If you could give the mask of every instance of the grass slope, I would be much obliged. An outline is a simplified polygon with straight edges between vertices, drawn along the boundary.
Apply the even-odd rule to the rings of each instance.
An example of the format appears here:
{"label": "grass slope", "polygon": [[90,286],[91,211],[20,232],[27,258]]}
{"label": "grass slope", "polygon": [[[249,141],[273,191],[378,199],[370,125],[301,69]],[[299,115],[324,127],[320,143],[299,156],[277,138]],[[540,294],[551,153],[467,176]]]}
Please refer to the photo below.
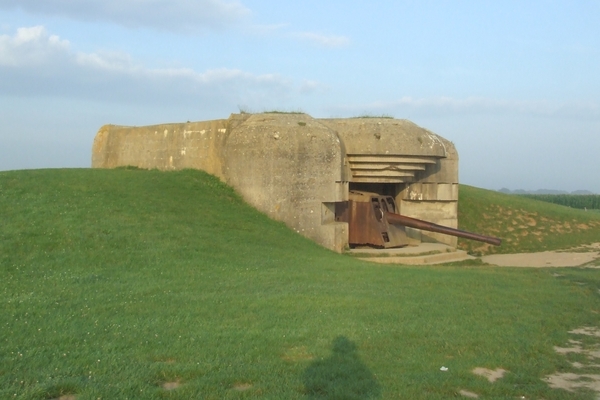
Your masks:
{"label": "grass slope", "polygon": [[498,253],[532,252],[563,249],[585,244],[600,242],[600,214],[571,208],[524,197],[486,190],[461,184],[459,194],[458,214],[460,229],[500,237],[504,240],[500,247],[459,239],[459,247],[475,255]]}
{"label": "grass slope", "polygon": [[[232,190],[201,171],[163,172],[119,169],[115,170],[47,170],[0,172],[0,398],[30,399],[74,398],[79,399],[227,399],[250,398],[283,399],[445,399],[458,396],[460,389],[478,393],[484,398],[524,398],[569,399],[575,394],[550,388],[541,378],[554,372],[574,370],[567,357],[554,353],[553,346],[567,345],[569,330],[583,326],[600,326],[600,278],[597,270],[522,270],[458,267],[394,267],[373,265],[325,250],[244,204]],[[508,369],[507,376],[493,384],[470,372],[475,367]],[[594,394],[581,389],[576,398],[592,400]]]}

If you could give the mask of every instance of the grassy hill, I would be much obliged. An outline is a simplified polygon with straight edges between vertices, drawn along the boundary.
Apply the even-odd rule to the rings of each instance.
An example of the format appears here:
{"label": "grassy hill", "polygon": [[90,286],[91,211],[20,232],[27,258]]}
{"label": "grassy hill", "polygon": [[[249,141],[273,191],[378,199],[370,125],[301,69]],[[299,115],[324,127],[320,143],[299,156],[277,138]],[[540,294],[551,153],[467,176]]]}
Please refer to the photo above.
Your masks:
{"label": "grassy hill", "polygon": [[[571,365],[584,355],[559,355],[552,347],[568,345],[573,328],[600,326],[600,276],[596,269],[532,270],[479,267],[393,267],[370,264],[322,248],[246,205],[230,188],[200,171],[163,172],[121,169],[116,170],[47,170],[0,172],[0,399],[39,399],[186,399],[193,398],[216,399],[261,398],[274,399],[445,399],[459,396],[461,389],[477,393],[483,398],[573,399],[573,393],[550,388],[542,378],[557,371],[587,372]],[[502,368],[511,372],[493,384],[471,372],[475,367]],[[576,398],[593,399],[595,395],[581,388]],[[464,190],[460,196],[471,195],[477,197],[477,189]],[[594,337],[576,338],[594,347]],[[462,228],[478,230],[474,222]]]}
{"label": "grassy hill", "polygon": [[530,252],[563,249],[591,243],[600,242],[600,214],[522,197],[461,185],[459,193],[459,228],[466,230],[501,237],[503,241],[502,246],[497,247],[472,241],[459,240],[459,247],[473,254],[509,253]]}

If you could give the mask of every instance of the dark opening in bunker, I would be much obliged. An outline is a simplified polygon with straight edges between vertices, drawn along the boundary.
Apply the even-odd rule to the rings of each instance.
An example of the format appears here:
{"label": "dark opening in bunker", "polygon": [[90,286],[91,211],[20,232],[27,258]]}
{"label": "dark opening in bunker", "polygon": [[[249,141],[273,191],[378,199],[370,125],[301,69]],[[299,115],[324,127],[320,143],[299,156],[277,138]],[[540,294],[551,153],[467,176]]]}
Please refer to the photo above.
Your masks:
{"label": "dark opening in bunker", "polygon": [[360,191],[367,192],[376,193],[383,196],[391,196],[395,199],[398,194],[400,193],[402,184],[394,183],[376,183],[354,182],[349,182],[349,191]]}

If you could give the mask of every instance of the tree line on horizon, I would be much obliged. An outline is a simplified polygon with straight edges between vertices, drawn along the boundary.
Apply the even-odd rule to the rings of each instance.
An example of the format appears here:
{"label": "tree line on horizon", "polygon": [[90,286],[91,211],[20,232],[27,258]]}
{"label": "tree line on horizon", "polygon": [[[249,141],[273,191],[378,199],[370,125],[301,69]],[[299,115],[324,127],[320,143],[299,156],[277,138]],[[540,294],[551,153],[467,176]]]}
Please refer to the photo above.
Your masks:
{"label": "tree line on horizon", "polygon": [[573,208],[579,209],[596,210],[600,210],[600,195],[587,195],[565,194],[518,194],[520,196],[541,201],[548,202]]}
{"label": "tree line on horizon", "polygon": [[569,195],[569,194],[574,195],[594,195],[595,193],[588,190],[578,190],[570,192],[563,190],[548,189],[530,190],[526,190],[520,189],[512,190],[505,188],[503,188],[497,191],[506,194],[514,194],[521,195],[525,194],[538,195],[558,195],[562,194]]}

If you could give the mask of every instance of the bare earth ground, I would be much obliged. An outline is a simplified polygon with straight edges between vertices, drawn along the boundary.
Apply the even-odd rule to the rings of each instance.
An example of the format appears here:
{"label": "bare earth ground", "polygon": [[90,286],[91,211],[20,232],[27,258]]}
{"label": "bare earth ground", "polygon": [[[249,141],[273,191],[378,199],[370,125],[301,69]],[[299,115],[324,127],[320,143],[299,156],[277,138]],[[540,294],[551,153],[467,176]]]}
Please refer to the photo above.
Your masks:
{"label": "bare earth ground", "polygon": [[484,256],[480,258],[486,263],[498,266],[515,267],[531,267],[535,268],[548,267],[573,267],[586,266],[600,268],[600,243],[591,244],[564,251],[550,251],[534,253],[503,254]]}
{"label": "bare earth ground", "polygon": [[571,361],[573,368],[579,373],[567,372],[557,372],[551,375],[546,376],[545,379],[549,386],[556,389],[563,389],[572,392],[579,388],[585,388],[590,389],[600,394],[600,375],[598,373],[600,358],[600,348],[598,342],[587,340],[585,344],[581,337],[588,337],[600,338],[600,329],[596,327],[582,327],[568,332],[576,338],[569,340],[568,347],[559,347],[555,346],[554,350],[568,358],[570,354],[581,354],[585,356],[585,361]]}

